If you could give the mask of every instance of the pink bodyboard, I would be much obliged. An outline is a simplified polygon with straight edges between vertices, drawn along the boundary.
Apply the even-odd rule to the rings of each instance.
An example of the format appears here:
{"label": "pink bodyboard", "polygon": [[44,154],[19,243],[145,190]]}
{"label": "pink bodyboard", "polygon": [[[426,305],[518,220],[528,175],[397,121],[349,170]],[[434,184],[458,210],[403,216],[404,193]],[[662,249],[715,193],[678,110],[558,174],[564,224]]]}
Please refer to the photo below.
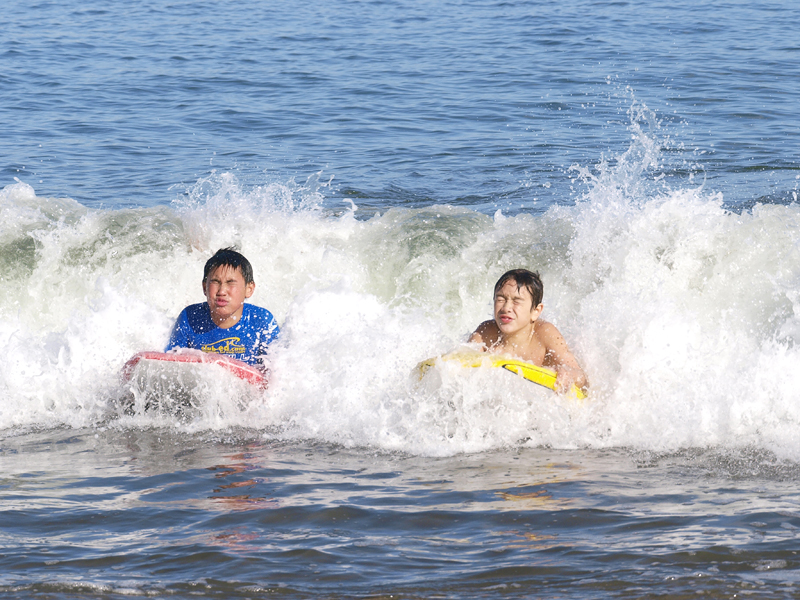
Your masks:
{"label": "pink bodyboard", "polygon": [[137,365],[142,361],[157,361],[200,364],[214,364],[219,366],[239,378],[253,385],[266,388],[267,380],[265,372],[253,366],[238,360],[223,355],[203,352],[190,349],[181,349],[177,351],[166,352],[146,351],[137,353],[126,362],[121,371],[121,376],[124,381],[130,380]]}

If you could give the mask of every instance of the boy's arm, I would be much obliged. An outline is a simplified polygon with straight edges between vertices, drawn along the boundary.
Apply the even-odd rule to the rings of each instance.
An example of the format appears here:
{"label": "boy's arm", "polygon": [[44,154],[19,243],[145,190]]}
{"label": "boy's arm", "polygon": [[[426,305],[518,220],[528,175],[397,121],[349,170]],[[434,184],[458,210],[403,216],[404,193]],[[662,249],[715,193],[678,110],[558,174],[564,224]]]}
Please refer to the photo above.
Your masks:
{"label": "boy's arm", "polygon": [[563,337],[555,326],[550,323],[542,322],[538,332],[540,338],[546,349],[545,364],[554,367],[557,373],[556,390],[560,392],[568,391],[573,383],[585,392],[588,388],[589,384],[587,377],[569,348]]}
{"label": "boy's arm", "polygon": [[270,317],[267,329],[267,344],[269,344],[276,340],[280,335],[280,329],[273,315],[270,312]]}
{"label": "boy's arm", "polygon": [[256,335],[256,344],[254,350],[255,356],[261,356],[267,353],[270,345],[280,336],[280,329],[273,315],[268,311],[265,308],[259,321],[258,331]]}
{"label": "boy's arm", "polygon": [[170,338],[164,352],[167,352],[176,348],[190,348],[194,346],[190,343],[183,325],[184,315],[183,311],[176,321],[171,332]]}

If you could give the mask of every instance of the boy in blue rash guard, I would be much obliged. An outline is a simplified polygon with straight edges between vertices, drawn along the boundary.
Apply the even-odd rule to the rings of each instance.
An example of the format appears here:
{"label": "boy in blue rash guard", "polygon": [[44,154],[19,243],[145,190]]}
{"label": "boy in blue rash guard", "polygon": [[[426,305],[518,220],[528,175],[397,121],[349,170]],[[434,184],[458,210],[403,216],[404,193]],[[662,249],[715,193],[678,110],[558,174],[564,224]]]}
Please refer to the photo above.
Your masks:
{"label": "boy in blue rash guard", "polygon": [[188,306],[180,314],[173,328],[166,351],[178,348],[192,348],[211,353],[223,354],[253,365],[260,365],[269,345],[279,336],[279,328],[272,314],[267,309],[244,303],[245,299],[251,297],[255,288],[252,266],[246,258],[232,248],[225,248],[217,251],[205,264],[202,286],[206,302]]}

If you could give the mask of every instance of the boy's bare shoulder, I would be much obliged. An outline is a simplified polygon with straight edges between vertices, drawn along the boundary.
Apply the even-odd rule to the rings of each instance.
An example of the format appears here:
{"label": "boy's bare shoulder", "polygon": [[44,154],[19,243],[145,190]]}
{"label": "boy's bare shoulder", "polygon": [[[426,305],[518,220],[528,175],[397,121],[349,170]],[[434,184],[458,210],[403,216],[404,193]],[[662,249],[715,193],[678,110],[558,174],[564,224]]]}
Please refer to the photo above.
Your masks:
{"label": "boy's bare shoulder", "polygon": [[564,338],[556,326],[549,322],[540,319],[536,321],[535,332],[538,338],[544,342],[547,347],[556,343],[565,343]]}
{"label": "boy's bare shoulder", "polygon": [[496,324],[493,320],[488,320],[481,323],[476,329],[469,339],[470,342],[478,342],[488,346],[496,342],[499,335],[499,331]]}
{"label": "boy's bare shoulder", "polygon": [[556,326],[549,322],[542,319],[538,319],[535,324],[535,330],[537,334],[545,335],[560,334]]}
{"label": "boy's bare shoulder", "polygon": [[477,327],[476,332],[480,334],[489,333],[496,333],[498,330],[497,323],[493,320],[486,320]]}

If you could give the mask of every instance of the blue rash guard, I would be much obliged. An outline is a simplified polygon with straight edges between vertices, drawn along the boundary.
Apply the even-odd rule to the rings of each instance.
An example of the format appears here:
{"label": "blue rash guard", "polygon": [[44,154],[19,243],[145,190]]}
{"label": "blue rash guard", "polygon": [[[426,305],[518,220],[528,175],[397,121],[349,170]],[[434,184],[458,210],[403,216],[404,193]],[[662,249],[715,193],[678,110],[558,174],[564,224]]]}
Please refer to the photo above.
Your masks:
{"label": "blue rash guard", "polygon": [[249,304],[244,304],[241,318],[235,326],[227,329],[220,328],[213,322],[207,302],[187,306],[179,316],[173,328],[166,351],[178,348],[192,348],[211,353],[223,354],[253,365],[260,365],[262,356],[266,353],[269,345],[278,337],[280,330],[272,314],[266,309]]}

